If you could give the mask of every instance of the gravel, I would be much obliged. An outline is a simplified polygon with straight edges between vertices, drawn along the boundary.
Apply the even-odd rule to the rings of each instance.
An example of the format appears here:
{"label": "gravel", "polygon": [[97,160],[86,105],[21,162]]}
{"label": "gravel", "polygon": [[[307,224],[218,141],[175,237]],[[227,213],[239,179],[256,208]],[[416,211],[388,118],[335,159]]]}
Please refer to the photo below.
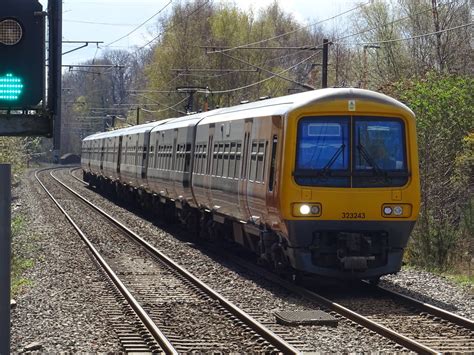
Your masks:
{"label": "gravel", "polygon": [[381,280],[380,285],[391,290],[396,291],[427,303],[474,320],[474,288],[471,286],[461,286],[457,284],[445,277],[428,272],[414,269],[405,269],[395,275],[384,276]]}
{"label": "gravel", "polygon": [[[31,235],[35,235],[38,249],[35,253],[35,266],[25,275],[33,281],[17,298],[18,306],[13,312],[12,351],[20,351],[29,344],[37,342],[42,346],[41,351],[47,352],[68,351],[120,351],[118,342],[111,341],[107,316],[101,313],[100,300],[96,297],[97,289],[106,289],[91,263],[79,238],[59,216],[57,211],[29,175],[16,192],[21,203],[20,212],[29,216],[29,231],[20,237],[23,243]],[[134,214],[116,205],[67,176],[68,169],[61,175],[72,187],[130,227],[136,232],[240,307],[275,331],[285,331],[300,350],[320,352],[365,352],[384,351],[388,352],[403,351],[401,347],[367,330],[361,328],[346,320],[340,320],[338,327],[318,326],[287,327],[275,324],[274,311],[307,310],[319,309],[318,305],[306,301],[254,275],[248,274],[225,260],[180,239],[183,234],[179,227],[170,227],[165,231]],[[474,299],[472,289],[459,287],[445,278],[425,272],[410,269],[382,279],[382,285],[470,318],[474,317]]]}
{"label": "gravel", "polygon": [[34,265],[22,276],[30,281],[16,297],[17,307],[12,310],[11,351],[16,352],[36,350],[43,352],[116,352],[122,350],[118,340],[115,336],[105,312],[101,297],[108,294],[105,283],[86,252],[85,246],[44,192],[34,178],[34,174],[30,171],[13,191],[14,200],[13,215],[22,215],[26,220],[26,228],[13,241],[13,248],[22,248],[21,253],[33,260]]}
{"label": "gravel", "polygon": [[168,227],[167,232],[134,214],[114,204],[67,175],[67,171],[60,175],[72,187],[93,202],[115,216],[134,231],[180,264],[239,307],[277,333],[285,332],[284,339],[295,341],[301,351],[336,352],[365,352],[378,350],[387,351],[401,351],[401,347],[372,332],[362,328],[347,320],[340,320],[338,327],[318,326],[302,326],[290,327],[277,324],[275,319],[274,312],[279,311],[299,311],[320,309],[319,305],[307,301],[253,274],[249,274],[235,265],[229,264],[221,257],[209,254],[204,250],[200,250],[198,245],[187,242],[183,243],[183,234],[181,226]]}

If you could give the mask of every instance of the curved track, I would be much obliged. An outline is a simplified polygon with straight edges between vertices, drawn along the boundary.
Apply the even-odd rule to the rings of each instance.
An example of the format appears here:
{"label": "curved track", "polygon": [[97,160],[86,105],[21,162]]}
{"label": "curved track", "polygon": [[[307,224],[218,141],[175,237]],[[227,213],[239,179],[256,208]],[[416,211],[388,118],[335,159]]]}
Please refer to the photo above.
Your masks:
{"label": "curved track", "polygon": [[[455,352],[474,353],[474,322],[468,319],[415,299],[380,287],[376,287],[365,284],[355,285],[354,289],[345,288],[330,292],[326,290],[316,292],[296,285],[280,278],[275,274],[255,265],[232,254],[228,253],[224,256],[249,271],[264,277],[297,294],[322,305],[328,309],[401,345],[412,351],[423,353]],[[222,249],[215,252],[222,254]],[[77,180],[82,181],[72,174]]]}
{"label": "curved track", "polygon": [[[218,351],[232,341],[238,344],[245,344],[244,351],[255,352],[271,352],[298,353],[297,349],[292,346],[210,288],[104,211],[93,205],[60,181],[50,172],[55,184],[61,184],[62,193],[66,190],[88,206],[89,214],[92,210],[96,217],[87,217],[92,222],[113,224],[113,227],[101,225],[101,229],[108,230],[106,238],[97,235],[88,239],[81,229],[88,229],[82,222],[81,228],[68,216],[69,221],[74,225],[101,265],[106,269],[109,276],[120,290],[145,326],[165,352],[172,353],[187,351]],[[186,319],[177,327],[167,323],[170,314],[183,303],[188,312],[198,309],[210,309],[211,318],[202,320],[203,328],[208,324],[222,323],[222,329],[229,326],[234,334],[220,343],[200,342],[186,337]],[[119,251],[111,251],[105,247],[111,244],[122,244],[112,242],[119,236],[113,236],[112,228],[120,232],[122,240],[127,236],[128,242],[124,242]],[[187,317],[197,316],[204,317],[203,312],[195,312]],[[236,340],[235,333],[236,327],[240,328],[239,335],[242,339]],[[67,214],[64,208],[55,199],[56,203],[63,213]],[[95,249],[99,249],[107,257],[100,256]],[[166,302],[174,304],[173,308],[166,308]],[[103,222],[98,222],[97,213],[100,213]],[[134,266],[130,266],[126,259],[131,259]],[[48,189],[37,177],[44,189]],[[105,266],[107,258],[111,266]],[[115,275],[120,274],[121,282]],[[155,299],[162,299],[157,304]],[[47,193],[54,199],[52,193]],[[83,209],[80,214],[86,213]],[[135,297],[141,302],[136,302]],[[88,230],[88,234],[94,233]],[[230,331],[221,330],[225,333]],[[119,271],[114,272],[112,268]],[[89,239],[94,239],[93,243]]]}

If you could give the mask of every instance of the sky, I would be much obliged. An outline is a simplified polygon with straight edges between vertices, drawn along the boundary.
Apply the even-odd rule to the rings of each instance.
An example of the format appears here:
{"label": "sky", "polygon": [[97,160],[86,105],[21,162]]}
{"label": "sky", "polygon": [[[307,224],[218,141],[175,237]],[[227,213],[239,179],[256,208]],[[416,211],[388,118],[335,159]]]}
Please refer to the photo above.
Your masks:
{"label": "sky", "polygon": [[[132,47],[144,45],[154,37],[154,24],[160,15],[168,13],[176,0],[63,0],[63,41],[102,41],[98,49],[95,44],[90,43],[87,47],[63,56],[63,64],[76,64],[100,55],[107,45],[124,36],[163,8],[163,12],[130,35],[108,47],[112,49],[132,49]],[[279,4],[284,11],[292,14],[295,19],[303,24],[307,24],[326,19],[353,8],[360,2],[356,0],[280,0]],[[244,10],[252,9],[256,12],[262,7],[267,6],[275,0],[236,0],[232,2]],[[326,29],[350,18],[350,14],[325,23]],[[64,43],[63,52],[76,48],[82,44],[70,44]],[[47,8],[47,0],[39,0],[45,11]],[[213,0],[217,3],[229,0]]]}

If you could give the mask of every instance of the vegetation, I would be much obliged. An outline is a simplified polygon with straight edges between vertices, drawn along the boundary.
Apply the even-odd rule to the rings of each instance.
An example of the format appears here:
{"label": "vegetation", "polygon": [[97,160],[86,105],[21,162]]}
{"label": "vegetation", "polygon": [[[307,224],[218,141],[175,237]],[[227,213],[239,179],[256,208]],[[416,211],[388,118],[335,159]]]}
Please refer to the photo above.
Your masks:
{"label": "vegetation", "polygon": [[24,232],[25,224],[24,218],[20,216],[15,216],[12,221],[12,239],[15,241],[12,247],[11,268],[11,294],[13,299],[21,290],[21,288],[29,284],[31,282],[26,278],[24,276],[24,272],[29,268],[33,267],[34,263],[30,256],[33,246],[31,239],[27,245],[21,245],[16,242],[17,236]]}
{"label": "vegetation", "polygon": [[413,79],[398,82],[393,93],[415,111],[417,118],[417,123],[422,195],[422,209],[417,226],[412,236],[412,242],[409,248],[408,257],[409,262],[416,265],[444,270],[455,265],[467,267],[474,255],[473,240],[473,201],[472,197],[474,160],[473,154],[474,136],[473,132],[474,126],[472,117],[474,78],[436,73],[429,73],[421,79]]}
{"label": "vegetation", "polygon": [[[312,25],[302,24],[283,11],[277,1],[258,12],[244,11],[232,3],[215,3],[205,0],[182,0],[174,3],[172,10],[157,20],[154,40],[148,45],[130,52],[106,49],[102,55],[86,63],[117,65],[121,67],[71,71],[64,75],[63,136],[63,152],[80,152],[80,139],[90,134],[110,127],[166,118],[210,107],[235,105],[244,100],[255,100],[262,96],[277,96],[307,90],[304,86],[321,87],[321,45],[325,37],[331,41],[329,60],[329,85],[362,87],[384,92],[406,103],[417,115],[419,151],[422,182],[422,211],[407,254],[409,264],[440,270],[457,268],[469,274],[473,255],[473,141],[473,62],[471,43],[472,30],[470,1],[466,0],[443,2],[436,0],[374,0],[333,21],[312,20]],[[25,164],[32,141],[14,138],[0,139],[0,160],[14,162],[15,174]],[[176,89],[180,87],[196,87],[192,107],[188,106],[189,92]]]}

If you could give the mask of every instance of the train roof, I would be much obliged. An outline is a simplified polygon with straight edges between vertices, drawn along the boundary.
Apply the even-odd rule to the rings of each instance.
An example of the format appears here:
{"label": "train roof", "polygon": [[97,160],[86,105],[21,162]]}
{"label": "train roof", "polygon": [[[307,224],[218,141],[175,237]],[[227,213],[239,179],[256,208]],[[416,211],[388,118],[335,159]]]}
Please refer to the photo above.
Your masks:
{"label": "train roof", "polygon": [[248,111],[248,117],[271,116],[285,115],[291,111],[321,102],[344,99],[349,100],[369,100],[392,105],[409,112],[414,115],[412,111],[404,104],[386,95],[369,90],[353,88],[327,88],[284,96],[272,99],[268,99],[226,108],[216,111],[210,111],[202,123],[207,123],[210,121],[224,121],[231,120],[235,118],[241,118],[241,112]]}
{"label": "train roof", "polygon": [[151,129],[154,130],[159,129],[159,126],[164,125],[160,128],[169,129],[195,124],[199,122],[204,124],[214,122],[226,121],[241,118],[241,114],[245,111],[248,117],[276,116],[286,115],[293,110],[321,102],[344,99],[351,100],[369,100],[391,105],[409,112],[414,116],[413,112],[404,104],[384,94],[368,90],[355,88],[327,88],[300,93],[248,103],[230,107],[174,118],[126,128],[114,131],[95,134],[87,137],[83,140],[110,137],[123,134],[138,133]]}

